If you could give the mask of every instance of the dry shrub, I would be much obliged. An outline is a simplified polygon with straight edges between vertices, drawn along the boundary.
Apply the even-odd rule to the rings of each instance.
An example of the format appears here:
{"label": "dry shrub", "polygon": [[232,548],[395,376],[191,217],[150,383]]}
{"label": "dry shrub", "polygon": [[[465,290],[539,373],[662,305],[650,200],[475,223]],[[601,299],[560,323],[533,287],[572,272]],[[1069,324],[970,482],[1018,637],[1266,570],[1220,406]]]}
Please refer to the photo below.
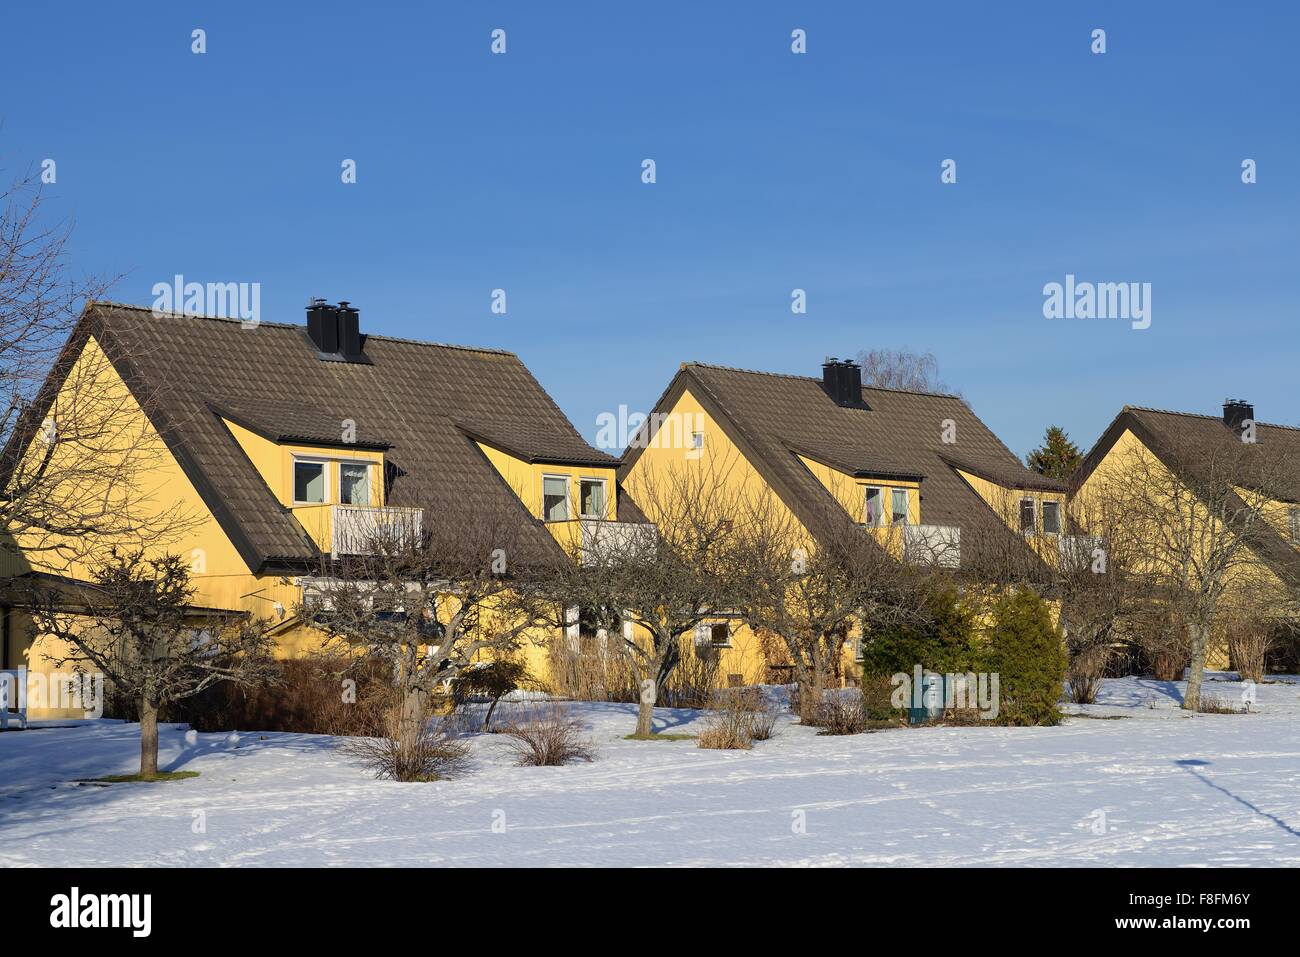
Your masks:
{"label": "dry shrub", "polygon": [[448,723],[426,715],[414,720],[404,716],[402,705],[398,695],[389,695],[388,703],[377,715],[378,726],[373,736],[347,738],[340,747],[344,752],[361,760],[364,766],[378,778],[406,782],[425,782],[445,779],[464,772],[468,767],[470,750],[469,745],[455,734]]}
{"label": "dry shrub", "polygon": [[704,720],[704,727],[699,734],[697,740],[698,747],[706,749],[733,750],[749,750],[753,744],[749,714],[732,709],[709,711]]}
{"label": "dry shrub", "polygon": [[518,766],[560,766],[577,760],[592,761],[595,757],[594,743],[586,736],[584,726],[568,709],[558,705],[550,705],[524,714],[503,727],[499,733],[506,739],[508,752],[514,756]]}
{"label": "dry shrub", "polygon": [[1243,714],[1248,713],[1248,707],[1244,702],[1241,706],[1235,705],[1223,698],[1215,695],[1202,693],[1199,702],[1198,712],[1209,714]]}
{"label": "dry shrub", "polygon": [[337,660],[315,657],[276,661],[277,674],[272,684],[244,688],[229,682],[220,682],[194,697],[175,703],[164,716],[166,720],[184,722],[199,731],[256,731],[351,735],[374,735],[378,713],[385,704],[390,688],[387,674],[362,661],[343,672]]}
{"label": "dry shrub", "polygon": [[1266,662],[1279,642],[1279,630],[1273,623],[1253,620],[1232,621],[1225,629],[1228,649],[1232,665],[1242,680],[1250,680],[1260,684],[1264,679]]}
{"label": "dry shrub", "polygon": [[1091,704],[1095,702],[1110,663],[1111,651],[1109,645],[1099,644],[1077,649],[1071,649],[1066,671],[1067,689],[1070,700],[1077,704]]}
{"label": "dry shrub", "polygon": [[826,696],[816,710],[812,724],[821,728],[820,735],[849,735],[862,733],[869,729],[871,723],[867,708],[859,695],[834,693]]}
{"label": "dry shrub", "polygon": [[635,702],[639,700],[638,685],[631,662],[619,636],[602,637],[594,636],[583,636],[575,650],[567,640],[552,640],[547,646],[549,680],[547,690],[554,696],[583,701]]}
{"label": "dry shrub", "polygon": [[777,713],[758,688],[721,689],[713,694],[709,711],[704,718],[704,728],[698,736],[697,743],[700,748],[713,749],[750,749],[754,741],[769,740],[775,735]]}

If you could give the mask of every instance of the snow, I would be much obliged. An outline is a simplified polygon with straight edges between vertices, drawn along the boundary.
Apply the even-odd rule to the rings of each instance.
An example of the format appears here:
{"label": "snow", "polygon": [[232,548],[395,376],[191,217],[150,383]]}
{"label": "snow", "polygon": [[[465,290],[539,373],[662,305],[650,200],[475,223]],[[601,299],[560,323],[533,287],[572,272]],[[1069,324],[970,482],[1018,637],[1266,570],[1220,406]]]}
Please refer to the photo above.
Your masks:
{"label": "snow", "polygon": [[[200,771],[198,778],[153,784],[88,785],[77,780],[135,771],[138,765],[138,726],[107,721],[0,734],[0,865],[356,866],[361,865],[960,865],[1225,866],[1300,865],[1300,680],[1290,676],[1260,685],[1251,715],[1191,715],[1178,710],[1183,684],[1131,678],[1106,681],[1101,700],[1054,728],[959,727],[901,729],[847,737],[824,737],[783,717],[778,737],[747,752],[706,751],[689,741],[627,741],[635,722],[634,705],[574,704],[598,746],[596,762],[556,768],[514,768],[494,735],[473,737],[474,769],[456,780],[411,785],[373,780],[328,737],[278,733],[204,734],[171,724],[160,729],[160,768]],[[658,730],[681,734],[699,730],[699,712],[660,709]],[[1226,700],[1239,701],[1243,685],[1215,674],[1206,690]]]}

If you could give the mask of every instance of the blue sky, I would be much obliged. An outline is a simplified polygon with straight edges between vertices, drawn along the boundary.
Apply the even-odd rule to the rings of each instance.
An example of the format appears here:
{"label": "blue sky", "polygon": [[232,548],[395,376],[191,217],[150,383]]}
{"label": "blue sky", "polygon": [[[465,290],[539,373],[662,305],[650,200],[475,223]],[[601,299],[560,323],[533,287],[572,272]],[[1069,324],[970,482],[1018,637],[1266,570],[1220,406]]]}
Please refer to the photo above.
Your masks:
{"label": "blue sky", "polygon": [[[603,410],[649,408],[683,360],[818,375],[822,358],[878,346],[934,352],[944,377],[1018,454],[1057,422],[1086,449],[1124,403],[1215,413],[1225,395],[1253,400],[1261,421],[1300,423],[1296,388],[1300,206],[1300,60],[1293,52],[1300,16],[1294,4],[1174,3],[597,3],[281,4],[169,2],[110,5],[17,6],[6,13],[0,119],[0,169],[10,174],[56,159],[50,211],[75,220],[75,265],[88,273],[124,273],[114,298],[148,305],[156,281],[261,282],[263,319],[300,322],[309,295],[353,301],[366,331],[515,350],[589,440]],[[1151,282],[1151,328],[1138,332],[1124,322],[1044,319],[1042,286],[1068,274],[1098,282]],[[507,290],[507,315],[490,313],[491,289]],[[807,30],[808,53],[790,53],[791,29]],[[507,54],[489,53],[492,29],[506,29]],[[807,290],[808,314],[791,314],[793,288]],[[207,54],[190,53],[192,29],[207,30]],[[1258,183],[1241,184],[1242,159],[1257,160]],[[1107,30],[1107,53],[1090,53],[1090,31]],[[957,160],[957,184],[940,183],[940,163]],[[340,163],[355,158],[358,183],[341,183]],[[642,159],[657,161],[657,184],[641,183]]]}

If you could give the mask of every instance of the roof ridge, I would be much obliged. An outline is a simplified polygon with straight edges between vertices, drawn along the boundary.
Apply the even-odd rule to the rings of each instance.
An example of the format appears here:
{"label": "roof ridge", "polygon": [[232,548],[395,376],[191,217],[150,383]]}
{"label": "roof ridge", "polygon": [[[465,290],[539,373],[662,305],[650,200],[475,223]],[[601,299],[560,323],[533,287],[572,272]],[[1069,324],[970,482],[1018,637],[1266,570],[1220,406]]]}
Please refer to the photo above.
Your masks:
{"label": "roof ridge", "polygon": [[[109,300],[93,300],[87,303],[86,310],[102,307],[148,313],[152,316],[195,319],[217,322],[244,324],[249,321],[238,318],[156,309],[152,307]],[[518,355],[510,350],[431,341],[373,333],[362,332],[363,339],[369,339],[489,354],[508,356],[518,359]],[[256,325],[284,329],[306,329],[305,324],[290,323],[267,320],[259,320]]]}
{"label": "roof ridge", "polygon": [[[1124,409],[1129,411],[1146,412],[1207,420],[1222,423],[1222,417],[1209,414],[1184,412],[1174,410],[1152,407],[1125,405]],[[1300,432],[1300,426],[1286,425],[1278,423],[1261,422],[1257,420],[1255,425]]]}
{"label": "roof ridge", "polygon": [[[821,380],[814,376],[801,375],[746,368],[694,361],[684,362],[685,366],[713,369],[779,378],[805,380],[820,384]],[[864,384],[863,388],[875,391],[954,399],[964,401],[961,396],[953,393],[933,392],[911,389],[904,389],[874,385]]]}

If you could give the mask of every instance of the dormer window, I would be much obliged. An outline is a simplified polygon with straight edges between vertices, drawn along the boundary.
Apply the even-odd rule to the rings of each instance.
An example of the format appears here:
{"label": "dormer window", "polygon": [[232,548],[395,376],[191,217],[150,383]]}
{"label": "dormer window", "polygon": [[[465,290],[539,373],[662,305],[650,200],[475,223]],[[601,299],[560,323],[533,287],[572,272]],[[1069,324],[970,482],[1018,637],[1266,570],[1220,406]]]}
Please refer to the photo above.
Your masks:
{"label": "dormer window", "polygon": [[907,489],[891,489],[891,500],[892,524],[908,525],[909,517],[909,497]]}
{"label": "dormer window", "polygon": [[606,484],[604,479],[589,479],[583,478],[579,483],[580,514],[582,518],[593,519],[604,519],[606,515]]}
{"label": "dormer window", "polygon": [[1058,535],[1060,531],[1060,506],[1058,502],[1045,500],[1042,504],[1042,519],[1043,533],[1049,535]]}
{"label": "dormer window", "polygon": [[543,476],[543,520],[548,521],[567,521],[569,517],[569,481],[567,477],[561,476]]}
{"label": "dormer window", "polygon": [[1036,504],[1034,499],[1030,498],[1022,498],[1020,501],[1020,529],[1023,534],[1033,534],[1037,529]]}
{"label": "dormer window", "polygon": [[327,481],[326,462],[295,459],[293,467],[294,471],[294,504],[321,504],[326,501],[327,491]]}
{"label": "dormer window", "polygon": [[863,524],[869,527],[880,527],[883,523],[883,512],[882,491],[881,487],[865,487],[865,498]]}
{"label": "dormer window", "polygon": [[350,505],[369,505],[371,501],[369,477],[370,468],[368,464],[340,462],[340,503]]}

